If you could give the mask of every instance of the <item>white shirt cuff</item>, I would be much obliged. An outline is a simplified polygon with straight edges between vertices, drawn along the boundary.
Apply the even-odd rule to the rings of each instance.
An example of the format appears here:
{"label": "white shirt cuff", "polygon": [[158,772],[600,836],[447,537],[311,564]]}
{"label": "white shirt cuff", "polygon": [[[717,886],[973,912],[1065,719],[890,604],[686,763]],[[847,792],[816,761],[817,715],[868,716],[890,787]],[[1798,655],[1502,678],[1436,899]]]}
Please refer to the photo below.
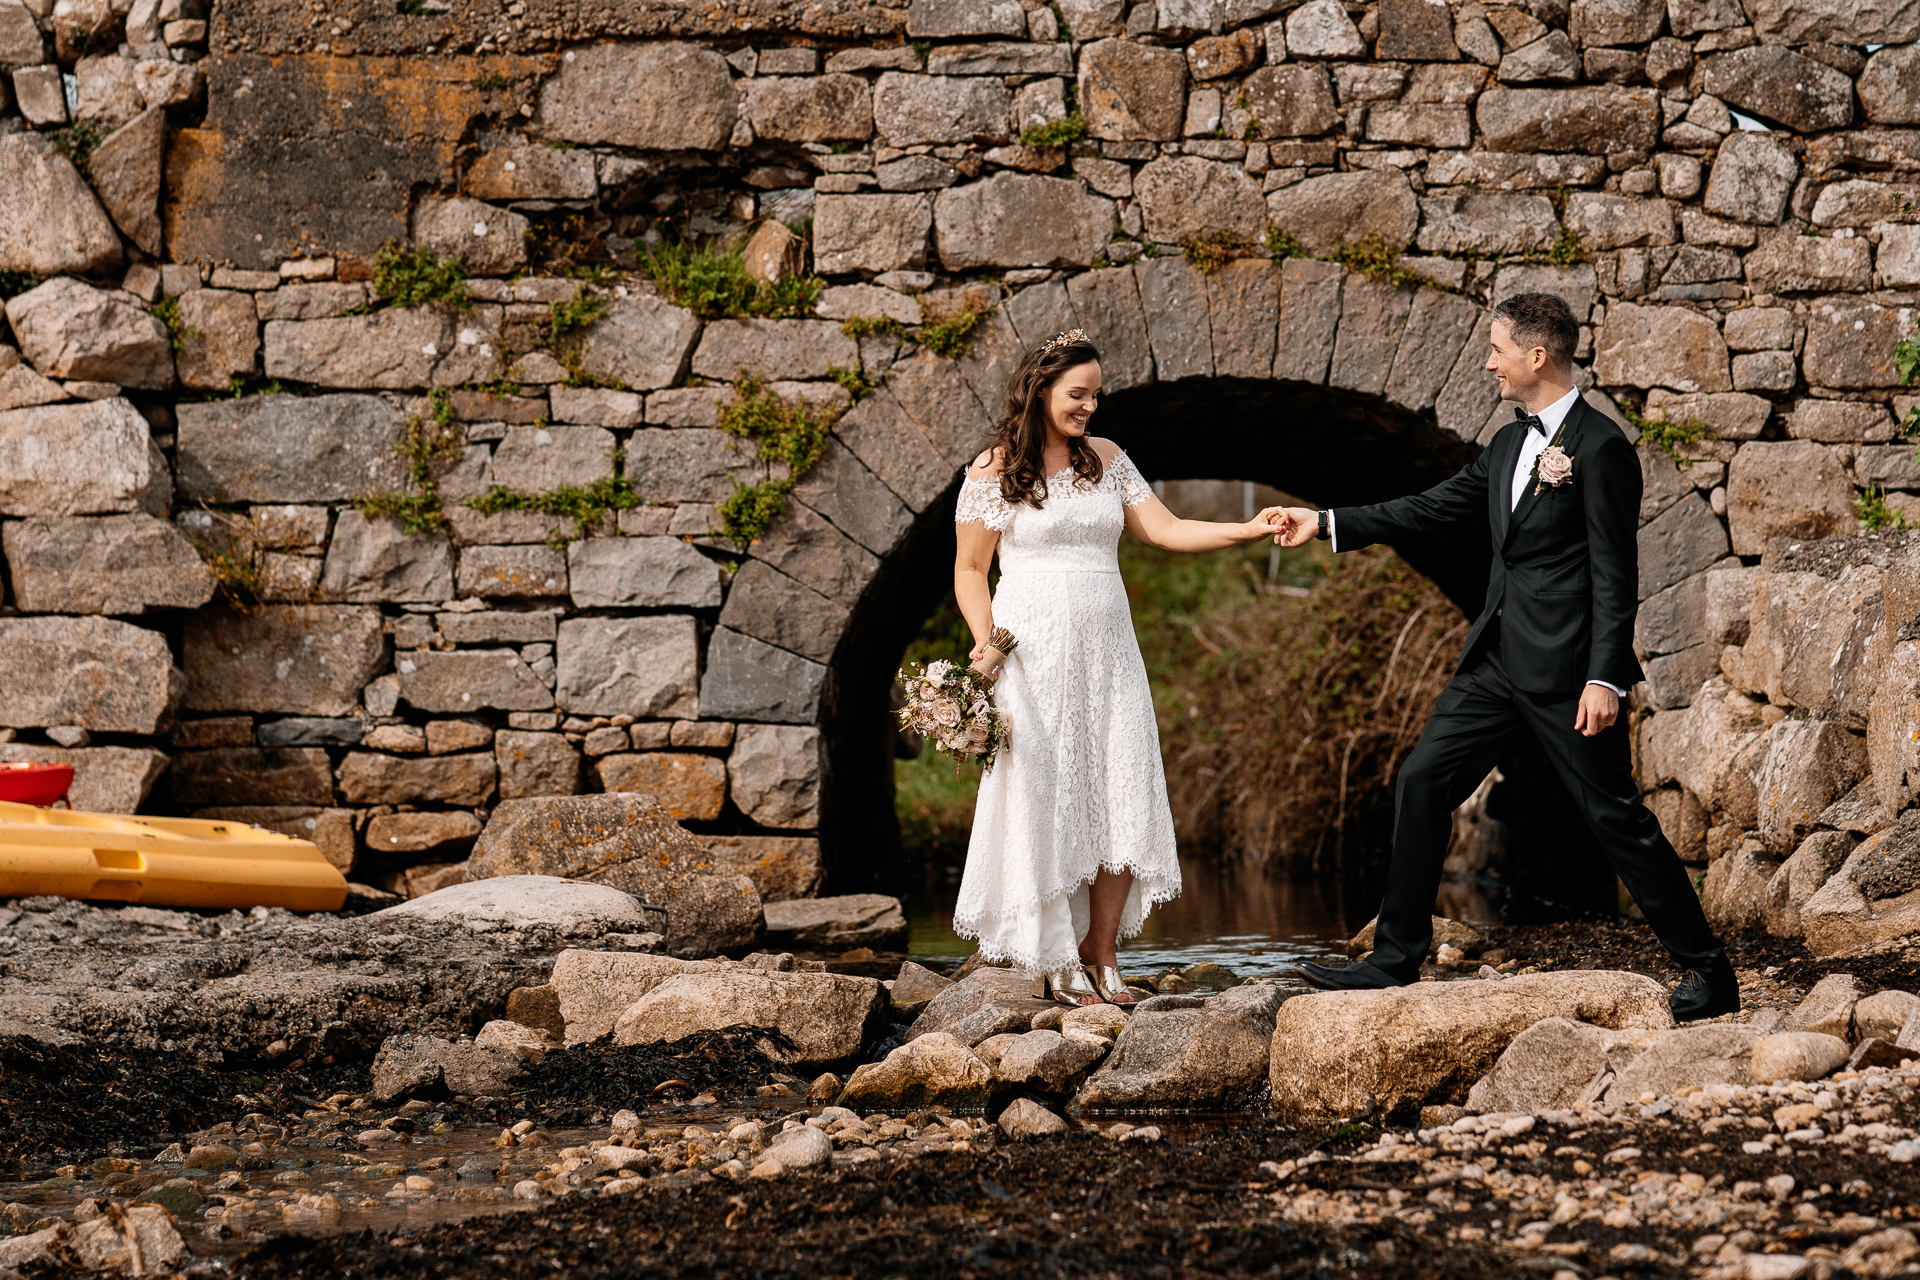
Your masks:
{"label": "white shirt cuff", "polygon": [[1339,552],[1336,516],[1332,509],[1327,509],[1327,516],[1330,545],[1335,554]]}
{"label": "white shirt cuff", "polygon": [[1595,679],[1591,679],[1585,683],[1592,685],[1598,685],[1611,691],[1618,697],[1623,699],[1627,696],[1626,691],[1615,686],[1608,682]]}

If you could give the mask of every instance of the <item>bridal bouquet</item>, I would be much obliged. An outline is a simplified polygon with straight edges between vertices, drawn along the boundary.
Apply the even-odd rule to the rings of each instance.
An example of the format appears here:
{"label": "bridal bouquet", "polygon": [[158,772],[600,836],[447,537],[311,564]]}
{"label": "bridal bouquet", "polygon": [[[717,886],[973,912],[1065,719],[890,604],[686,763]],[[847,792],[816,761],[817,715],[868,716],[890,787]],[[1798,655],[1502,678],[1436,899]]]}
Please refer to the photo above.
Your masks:
{"label": "bridal bouquet", "polygon": [[[905,704],[899,714],[902,727],[923,735],[955,758],[956,776],[964,758],[980,756],[984,772],[990,770],[999,752],[1009,747],[1011,726],[1006,716],[993,707],[991,678],[971,668],[944,659],[925,664],[910,663],[897,674],[905,692]],[[995,630],[987,645],[1003,657],[1012,652],[1018,641],[1003,628]]]}

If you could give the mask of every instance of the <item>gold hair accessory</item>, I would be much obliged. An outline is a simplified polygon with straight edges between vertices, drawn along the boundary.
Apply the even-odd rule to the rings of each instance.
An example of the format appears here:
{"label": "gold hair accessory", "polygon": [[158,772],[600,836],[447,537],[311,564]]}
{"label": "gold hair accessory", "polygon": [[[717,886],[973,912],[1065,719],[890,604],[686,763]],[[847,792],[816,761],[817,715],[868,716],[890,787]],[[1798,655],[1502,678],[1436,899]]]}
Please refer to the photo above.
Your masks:
{"label": "gold hair accessory", "polygon": [[1040,351],[1044,354],[1060,346],[1077,343],[1089,343],[1090,339],[1083,328],[1076,328],[1059,333],[1041,346]]}

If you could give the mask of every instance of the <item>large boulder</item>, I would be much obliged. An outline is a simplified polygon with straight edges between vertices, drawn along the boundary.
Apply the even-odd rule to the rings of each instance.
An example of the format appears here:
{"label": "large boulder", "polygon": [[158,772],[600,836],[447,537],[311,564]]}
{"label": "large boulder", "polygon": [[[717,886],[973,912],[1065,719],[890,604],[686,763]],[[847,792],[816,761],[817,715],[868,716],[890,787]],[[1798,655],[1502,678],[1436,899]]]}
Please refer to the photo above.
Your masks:
{"label": "large boulder", "polygon": [[986,1108],[996,1092],[997,1080],[991,1068],[964,1043],[948,1034],[937,1032],[923,1036],[892,1051],[883,1061],[858,1066],[837,1101],[839,1105],[862,1111],[873,1110],[905,1111],[938,1105],[964,1109]]}
{"label": "large boulder", "polygon": [[1148,1109],[1218,1111],[1241,1109],[1258,1093],[1268,1073],[1275,1018],[1288,994],[1281,987],[1263,984],[1238,986],[1213,997],[1197,1008],[1140,1009],[1132,1013],[1109,1055],[1076,1096],[1076,1106],[1085,1111]]}
{"label": "large boulder", "polygon": [[665,948],[675,955],[690,956],[748,950],[758,942],[762,929],[762,901],[747,876],[708,874],[704,850],[651,795],[626,794],[550,797],[503,801],[492,814],[467,865],[469,881],[505,875],[551,875],[609,885],[665,910],[665,917],[652,925],[665,936]]}
{"label": "large boulder", "polygon": [[566,1045],[588,1043],[612,1032],[623,1013],[666,980],[683,975],[716,972],[729,967],[726,960],[683,960],[672,957],[629,952],[566,950],[557,957],[546,990],[552,992]]}
{"label": "large boulder", "polygon": [[1895,825],[1875,835],[1857,848],[1840,868],[1800,909],[1807,945],[1812,954],[1822,957],[1920,930],[1920,811],[1908,810]]}
{"label": "large boulder", "polygon": [[1107,1048],[1092,1037],[1068,1037],[1049,1029],[1040,1029],[994,1039],[1007,1041],[1000,1045],[993,1066],[1007,1083],[1058,1096],[1070,1094],[1079,1086],[1089,1068],[1107,1054]]}
{"label": "large boulder", "polygon": [[471,1042],[457,1043],[426,1034],[400,1033],[385,1039],[372,1065],[373,1097],[381,1104],[412,1096],[436,1098],[454,1094],[500,1097],[508,1094],[524,1072],[521,1057],[508,1049]]}
{"label": "large boulder", "polygon": [[1542,1020],[1521,1033],[1501,1054],[1490,1071],[1472,1086],[1465,1105],[1480,1113],[1531,1112],[1571,1108],[1576,1102],[1596,1100],[1613,1078],[1661,1033],[1647,1030],[1616,1031],[1565,1018],[1555,1017]]}
{"label": "large boulder", "polygon": [[1402,1114],[1427,1104],[1458,1104],[1520,1032],[1547,1017],[1564,1017],[1615,1030],[1663,1029],[1672,1025],[1666,988],[1646,976],[1616,971],[1568,971],[1514,977],[1498,981],[1425,982],[1379,991],[1314,993],[1287,1001],[1277,1015],[1270,1060],[1273,1108],[1282,1115],[1352,1115],[1377,1107],[1382,1115]]}
{"label": "large boulder", "polygon": [[623,1045],[673,1043],[698,1032],[750,1028],[772,1032],[757,1046],[771,1058],[795,1066],[823,1066],[852,1059],[886,1026],[887,993],[876,979],[821,972],[780,972],[731,967],[723,970],[669,977],[623,1012],[614,1028],[614,1043]]}
{"label": "large boulder", "polygon": [[763,903],[767,946],[791,949],[848,949],[856,947],[886,948],[904,946],[907,934],[907,922],[899,900],[886,895],[859,894],[825,898],[803,899]]}
{"label": "large boulder", "polygon": [[1846,1064],[1849,1057],[1849,1046],[1845,1039],[1821,1032],[1788,1030],[1761,1038],[1753,1045],[1750,1055],[1750,1070],[1754,1081],[1769,1084],[1822,1079]]}
{"label": "large boulder", "polygon": [[1032,980],[1016,971],[984,966],[945,989],[929,1001],[904,1038],[910,1041],[934,1032],[950,1033],[970,1047],[994,1034],[1030,1028],[1034,1015],[1061,1007],[1054,1002],[1032,996]]}
{"label": "large boulder", "polygon": [[1671,1095],[1690,1085],[1728,1084],[1741,1085],[1753,1083],[1750,1059],[1753,1048],[1760,1037],[1757,1028],[1742,1023],[1711,1023],[1671,1031],[1657,1038],[1615,1078],[1604,1094],[1605,1101],[1633,1104],[1649,1093],[1658,1096]]}
{"label": "large boulder", "polygon": [[1887,989],[1862,999],[1853,1007],[1854,1038],[1860,1041],[1875,1038],[1892,1045],[1898,1040],[1901,1032],[1920,1007],[1920,997],[1905,991]]}
{"label": "large boulder", "polygon": [[583,883],[545,875],[511,875],[486,880],[457,883],[374,913],[378,915],[461,923],[476,931],[549,927],[568,937],[597,937],[615,931],[644,932],[652,927],[647,914],[630,894],[603,885]]}

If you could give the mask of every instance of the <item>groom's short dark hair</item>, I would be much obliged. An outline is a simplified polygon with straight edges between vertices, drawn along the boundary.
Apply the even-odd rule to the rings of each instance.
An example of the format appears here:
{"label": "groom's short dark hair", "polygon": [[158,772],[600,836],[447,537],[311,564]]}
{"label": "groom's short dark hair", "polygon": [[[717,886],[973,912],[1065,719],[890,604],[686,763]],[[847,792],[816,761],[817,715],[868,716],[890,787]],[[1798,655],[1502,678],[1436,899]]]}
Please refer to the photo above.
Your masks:
{"label": "groom's short dark hair", "polygon": [[1513,340],[1523,352],[1538,346],[1544,348],[1552,362],[1561,369],[1570,369],[1578,343],[1579,325],[1568,304],[1559,296],[1543,292],[1525,292],[1506,298],[1492,309],[1492,318],[1507,322]]}

